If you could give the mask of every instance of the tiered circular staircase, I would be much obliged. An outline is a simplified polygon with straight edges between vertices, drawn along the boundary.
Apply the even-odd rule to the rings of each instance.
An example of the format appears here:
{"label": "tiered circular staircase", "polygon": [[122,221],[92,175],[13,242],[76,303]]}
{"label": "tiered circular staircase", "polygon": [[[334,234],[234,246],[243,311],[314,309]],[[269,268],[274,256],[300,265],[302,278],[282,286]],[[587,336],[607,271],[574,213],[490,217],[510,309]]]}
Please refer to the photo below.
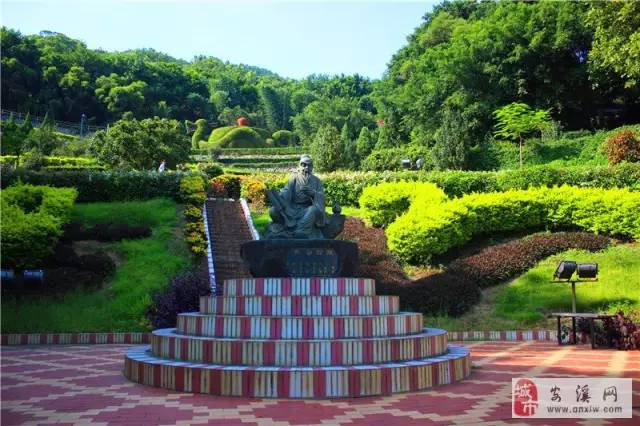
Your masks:
{"label": "tiered circular staircase", "polygon": [[470,374],[469,351],[463,347],[447,345],[446,330],[422,328],[422,314],[399,312],[398,296],[375,296],[375,282],[370,279],[344,278],[246,278],[225,281],[222,296],[201,297],[199,313],[185,313],[178,315],[177,329],[161,329],[153,332],[151,347],[132,348],[126,355],[124,374],[132,381],[173,390],[231,396],[299,398],[352,397],[379,395],[418,390],[459,380]]}

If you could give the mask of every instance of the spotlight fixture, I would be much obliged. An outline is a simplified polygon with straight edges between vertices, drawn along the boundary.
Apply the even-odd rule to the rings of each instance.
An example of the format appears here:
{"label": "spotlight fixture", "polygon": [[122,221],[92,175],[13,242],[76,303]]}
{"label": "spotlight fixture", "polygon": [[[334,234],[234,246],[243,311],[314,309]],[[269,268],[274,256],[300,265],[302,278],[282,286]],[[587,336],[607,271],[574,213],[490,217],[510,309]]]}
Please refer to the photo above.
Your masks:
{"label": "spotlight fixture", "polygon": [[580,279],[596,279],[598,272],[598,263],[581,263],[577,265],[577,274]]}
{"label": "spotlight fixture", "polygon": [[574,261],[562,260],[558,265],[556,270],[554,274],[554,278],[562,280],[569,280],[573,275],[577,268],[576,262]]}
{"label": "spotlight fixture", "polygon": [[[575,283],[582,282],[597,281],[598,267],[597,263],[581,263],[579,264],[574,261],[568,260],[564,260],[559,263],[553,277],[555,282],[570,282],[572,286],[572,312],[576,313],[576,302]],[[574,273],[577,273],[577,278],[574,278]]]}

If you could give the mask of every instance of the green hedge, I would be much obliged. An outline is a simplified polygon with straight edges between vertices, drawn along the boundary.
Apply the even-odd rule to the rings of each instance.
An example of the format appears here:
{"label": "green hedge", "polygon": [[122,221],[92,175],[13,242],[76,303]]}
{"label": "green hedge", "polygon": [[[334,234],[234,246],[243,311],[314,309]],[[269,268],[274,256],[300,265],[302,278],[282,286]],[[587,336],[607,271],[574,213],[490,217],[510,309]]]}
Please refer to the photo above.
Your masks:
{"label": "green hedge", "polygon": [[387,229],[388,244],[391,251],[407,262],[417,264],[427,262],[435,255],[444,253],[451,248],[465,244],[475,235],[503,231],[546,228],[575,227],[593,232],[635,238],[640,238],[640,192],[633,192],[627,189],[604,189],[564,186],[553,188],[537,188],[493,193],[471,194],[442,204],[436,209],[415,202],[405,214],[397,218]]}
{"label": "green hedge", "polygon": [[[265,148],[222,148],[220,152],[224,156],[261,155],[300,155],[304,152],[304,148],[300,147],[267,147]],[[192,155],[208,155],[209,151],[208,149],[191,150]]]}
{"label": "green hedge", "polygon": [[[91,169],[100,168],[105,168],[105,166],[101,165],[96,159],[83,157],[67,157],[45,156],[43,158],[43,166],[50,168],[75,168],[80,169],[87,168]],[[17,156],[13,155],[4,155],[0,157],[0,165],[10,164],[16,166]]]}
{"label": "green hedge", "polygon": [[439,204],[447,200],[445,193],[433,183],[427,182],[415,182],[401,181],[399,182],[387,182],[365,188],[359,200],[361,210],[363,217],[368,224],[378,227],[384,227],[391,223],[408,209],[418,195],[423,203]]}
{"label": "green hedge", "polygon": [[95,171],[91,170],[75,171],[38,171],[12,170],[2,172],[2,187],[6,187],[19,180],[23,182],[38,185],[46,185],[56,187],[72,187],[77,189],[79,202],[143,200],[158,197],[168,197],[179,200],[179,188],[181,177],[192,173],[169,172],[159,173],[151,171]]}
{"label": "green hedge", "polygon": [[365,187],[384,182],[391,182],[403,180],[432,182],[444,190],[449,197],[456,197],[475,192],[492,192],[543,186],[552,187],[566,184],[580,187],[625,188],[640,190],[640,163],[628,163],[615,166],[591,167],[564,167],[538,166],[515,170],[491,172],[457,171],[427,172],[404,171],[398,172],[338,172],[322,175],[325,191],[329,199],[342,205],[358,205],[358,200]]}
{"label": "green hedge", "polygon": [[52,188],[45,186],[21,185],[5,188],[1,193],[2,215],[1,230],[2,266],[12,268],[39,267],[44,259],[52,253],[58,239],[62,233],[62,225],[68,221],[71,209],[77,196],[77,190],[70,188]]}

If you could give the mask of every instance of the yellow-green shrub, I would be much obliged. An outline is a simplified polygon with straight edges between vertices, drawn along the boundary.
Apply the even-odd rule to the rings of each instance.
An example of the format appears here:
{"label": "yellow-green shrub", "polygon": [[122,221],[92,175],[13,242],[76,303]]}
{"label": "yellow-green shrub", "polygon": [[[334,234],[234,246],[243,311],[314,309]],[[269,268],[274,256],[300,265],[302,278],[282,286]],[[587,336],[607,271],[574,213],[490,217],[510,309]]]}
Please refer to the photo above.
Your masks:
{"label": "yellow-green shrub", "polygon": [[52,253],[58,239],[62,234],[62,225],[68,221],[71,209],[77,196],[77,191],[72,188],[53,188],[45,186],[17,185],[3,190],[1,194],[2,221],[1,225],[2,243],[2,266],[18,268],[33,267],[39,267],[44,259]]}
{"label": "yellow-green shrub", "polygon": [[267,188],[264,182],[252,177],[243,177],[241,180],[241,197],[250,202],[255,209],[260,210],[264,209],[266,202],[266,190]]}
{"label": "yellow-green shrub", "polygon": [[636,238],[640,238],[640,193],[622,189],[581,188],[565,186],[552,188],[538,188],[479,194],[472,194],[441,204],[437,209],[414,202],[407,212],[395,220],[386,230],[390,250],[409,263],[427,263],[433,255],[441,254],[453,247],[463,245],[475,235],[501,231],[539,228],[578,227],[592,232]]}
{"label": "yellow-green shrub", "polygon": [[412,203],[420,203],[420,205],[437,205],[447,200],[445,193],[433,183],[409,181],[400,181],[398,182],[387,182],[365,188],[359,200],[363,217],[368,224],[379,227],[384,227],[394,221],[396,217],[407,211]]}

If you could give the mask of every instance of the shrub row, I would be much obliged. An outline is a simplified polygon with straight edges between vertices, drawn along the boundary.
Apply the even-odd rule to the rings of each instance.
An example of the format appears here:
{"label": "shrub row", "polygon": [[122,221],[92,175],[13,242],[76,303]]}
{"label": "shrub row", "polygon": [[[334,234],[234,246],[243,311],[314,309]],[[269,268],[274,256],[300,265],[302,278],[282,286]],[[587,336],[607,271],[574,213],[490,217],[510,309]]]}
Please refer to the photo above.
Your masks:
{"label": "shrub row", "polygon": [[52,254],[57,241],[62,234],[62,225],[68,221],[72,206],[77,196],[77,190],[70,188],[52,188],[45,186],[18,185],[2,190],[1,194],[2,214],[1,233],[2,263],[3,267],[17,268],[38,267],[46,257]]}
{"label": "shrub row", "polygon": [[185,239],[191,251],[194,255],[206,255],[207,245],[202,209],[203,211],[203,205],[206,199],[205,186],[205,181],[202,175],[193,174],[195,175],[184,176],[180,182],[180,199],[184,204],[184,210],[185,222],[184,229]]}
{"label": "shrub row", "polygon": [[570,249],[580,249],[594,252],[606,248],[610,243],[610,239],[605,236],[582,232],[560,232],[552,233],[538,234],[525,238],[485,248],[478,253],[468,257],[455,260],[447,266],[447,271],[453,274],[462,276],[473,281],[481,288],[492,286],[519,275],[523,273],[548,256]]}
{"label": "shrub row", "polygon": [[[457,171],[427,172],[406,171],[392,172],[337,172],[321,175],[329,204],[336,202],[342,205],[358,205],[360,197],[364,188],[384,182],[409,181],[419,181],[436,183],[449,197],[457,197],[475,192],[492,192],[543,186],[552,187],[566,184],[583,187],[621,188],[625,187],[640,191],[640,163],[626,163],[614,166],[590,167],[571,167],[537,166],[520,169],[491,172]],[[285,179],[281,173],[258,173],[255,177],[264,181],[269,188]]]}
{"label": "shrub row", "polygon": [[453,247],[460,246],[467,242],[475,235],[501,231],[566,227],[575,227],[594,232],[629,237],[637,239],[640,235],[640,192],[632,192],[627,189],[604,189],[563,186],[554,188],[537,188],[526,190],[515,190],[497,193],[471,194],[442,204],[436,209],[415,202],[406,213],[396,219],[387,229],[390,250],[409,263],[427,263],[433,255],[441,254]]}
{"label": "shrub row", "polygon": [[78,190],[78,201],[82,202],[143,200],[158,197],[169,197],[179,201],[180,180],[192,173],[160,173],[148,171],[45,171],[11,170],[2,172],[2,188],[8,186],[19,180],[25,183],[58,187],[72,187]]}
{"label": "shrub row", "polygon": [[[304,150],[302,147],[270,147],[266,148],[223,148],[219,150],[220,154],[226,156],[260,155],[275,155],[302,154]],[[210,150],[206,149],[191,150],[192,155],[208,155]]]}
{"label": "shrub row", "polygon": [[362,214],[367,223],[377,227],[385,227],[407,210],[414,200],[416,196],[421,196],[422,202],[429,203],[439,204],[447,200],[445,193],[433,183],[427,182],[413,182],[402,181],[398,182],[387,182],[365,188],[359,200]]}
{"label": "shrub row", "polygon": [[248,168],[253,165],[272,165],[291,164],[295,166],[299,160],[293,156],[293,158],[288,156],[280,157],[267,157],[263,156],[259,157],[251,156],[244,156],[242,157],[221,157],[217,160],[222,164],[233,164],[240,167],[246,164]]}
{"label": "shrub row", "polygon": [[[47,156],[43,156],[42,159],[43,166],[47,167],[68,167],[85,168],[100,167],[99,163],[95,158],[77,157],[65,157]],[[0,164],[11,164],[15,166],[17,161],[18,157],[14,155],[4,155],[0,157]]]}

